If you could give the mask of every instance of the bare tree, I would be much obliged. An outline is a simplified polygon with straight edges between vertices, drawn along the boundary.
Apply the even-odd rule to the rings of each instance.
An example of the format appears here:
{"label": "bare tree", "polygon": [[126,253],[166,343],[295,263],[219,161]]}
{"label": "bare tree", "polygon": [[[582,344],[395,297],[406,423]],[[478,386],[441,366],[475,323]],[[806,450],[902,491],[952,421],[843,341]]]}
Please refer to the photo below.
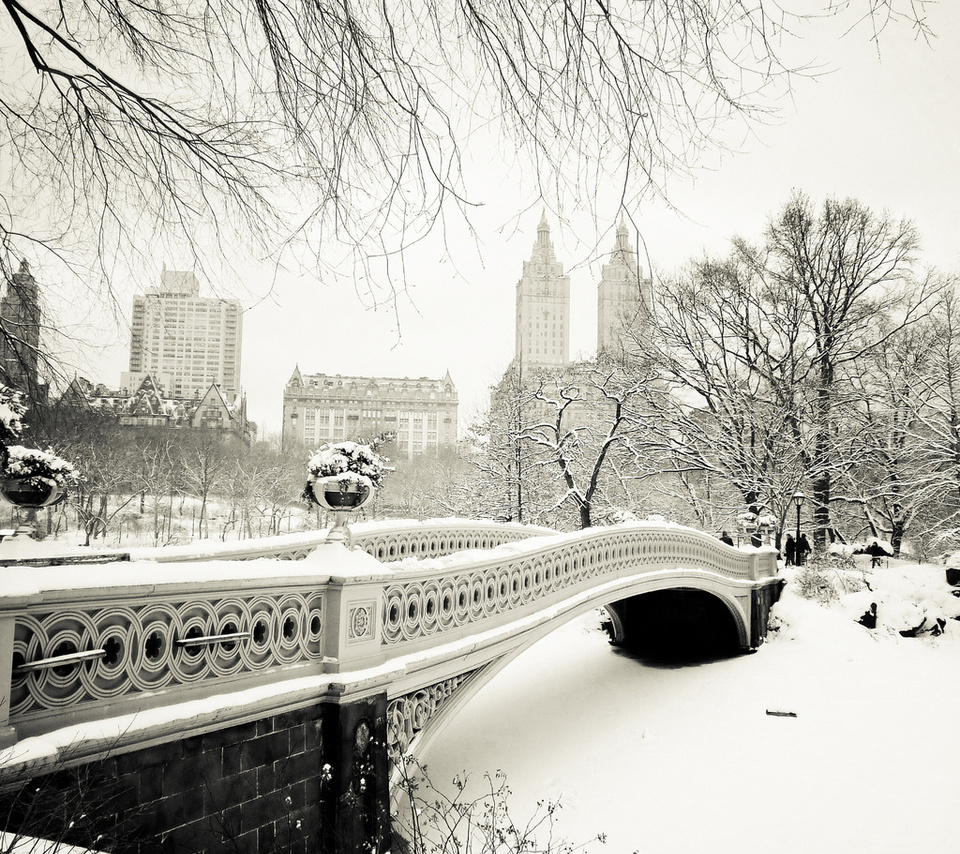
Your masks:
{"label": "bare tree", "polygon": [[303,488],[306,454],[300,455],[260,442],[238,458],[229,474],[226,484],[234,516],[239,508],[240,519],[235,519],[243,538],[280,534],[282,519],[297,502]]}
{"label": "bare tree", "polygon": [[938,485],[931,481],[930,461],[916,435],[916,413],[926,409],[925,379],[929,376],[929,324],[923,323],[904,330],[892,338],[886,338],[884,324],[876,332],[887,340],[886,346],[874,350],[862,360],[859,372],[850,376],[851,395],[838,420],[837,446],[839,464],[836,468],[832,500],[837,513],[850,508],[866,525],[870,534],[890,541],[895,555],[899,555],[902,542],[918,513],[937,498]]}
{"label": "bare tree", "polygon": [[[913,287],[918,277],[916,266],[918,239],[913,223],[884,214],[875,214],[856,200],[827,199],[818,213],[807,196],[797,192],[768,227],[763,251],[752,250],[740,242],[738,251],[773,288],[800,295],[799,328],[809,352],[810,378],[813,388],[811,421],[813,433],[810,458],[815,536],[821,548],[831,527],[830,510],[835,473],[840,461],[836,444],[842,396],[849,388],[848,375],[856,373],[859,362],[886,342],[900,330],[915,322],[929,307],[931,288]],[[891,319],[885,336],[879,337],[872,333],[885,318]]]}
{"label": "bare tree", "polygon": [[675,278],[662,280],[656,292],[654,310],[645,322],[631,331],[635,349],[657,366],[658,380],[650,389],[652,428],[648,434],[647,466],[665,475],[655,480],[657,490],[688,502],[702,525],[730,525],[733,517],[746,509],[755,514],[774,514],[782,530],[791,497],[804,475],[804,347],[799,339],[798,305],[789,292],[772,292],[752,270],[735,256],[723,261],[700,260]]}
{"label": "bare tree", "polygon": [[834,484],[855,461],[849,452],[848,416],[863,398],[858,390],[870,359],[924,315],[939,286],[916,270],[916,236],[912,224],[872,212],[856,201],[827,199],[819,213],[805,196],[796,193],[770,224],[762,247],[737,238],[729,260],[698,262],[675,281],[662,282],[649,328],[636,336],[639,345],[660,366],[665,392],[658,407],[663,423],[657,461],[688,489],[688,472],[710,473],[728,482],[752,513],[771,512],[783,528],[794,490],[808,483],[812,486],[815,535],[821,548],[835,533],[831,518]]}
{"label": "bare tree", "polygon": [[414,457],[410,460],[391,459],[392,470],[376,497],[370,512],[374,517],[423,519],[453,515],[484,518],[484,507],[464,497],[471,492],[464,484],[474,472],[470,463],[459,457],[454,449],[440,449],[437,453]]}
{"label": "bare tree", "polygon": [[231,449],[232,443],[226,441],[214,431],[190,433],[179,450],[179,458],[182,465],[182,474],[187,489],[200,503],[197,531],[197,537],[209,536],[209,500],[216,495],[219,489],[225,482],[231,465],[237,459],[238,453],[236,449]]}
{"label": "bare tree", "polygon": [[499,381],[491,390],[491,404],[487,413],[473,426],[467,443],[468,459],[476,470],[477,479],[469,493],[484,516],[506,521],[533,522],[552,503],[545,493],[549,491],[539,476],[539,456],[535,448],[523,438],[533,419],[532,397],[531,376],[525,375],[522,363],[516,362],[510,364]]}
{"label": "bare tree", "polygon": [[[424,3],[273,0],[194,2],[103,0],[28,3],[3,0],[0,29],[5,56],[0,86],[0,268],[7,280],[21,257],[72,262],[95,293],[157,237],[193,246],[199,257],[206,242],[231,246],[238,235],[268,249],[289,236],[288,222],[308,247],[337,240],[373,265],[424,235],[447,209],[466,211],[473,202],[461,165],[473,138],[503,141],[537,176],[545,199],[569,190],[591,200],[598,181],[619,183],[624,200],[646,190],[662,190],[669,174],[694,164],[725,122],[766,108],[785,90],[790,71],[777,60],[778,37],[816,11],[831,15],[851,4],[825,0],[794,15],[737,0],[613,4],[583,0],[558,4],[429,0]],[[873,23],[904,17],[924,25],[916,0],[855,0]]]}
{"label": "bare tree", "polygon": [[880,468],[880,475],[869,482],[873,490],[864,497],[872,525],[890,536],[895,549],[907,532],[924,551],[953,549],[960,543],[960,349],[960,304],[955,277],[941,278],[944,289],[930,316],[874,354],[870,387],[876,392],[859,411],[884,425],[885,429],[876,431],[859,430],[854,434],[862,442],[875,435],[879,439],[868,449],[873,465]]}
{"label": "bare tree", "polygon": [[638,477],[636,459],[643,423],[644,403],[649,377],[635,364],[630,372],[615,362],[571,364],[559,375],[541,378],[531,390],[531,402],[537,404],[519,439],[539,451],[538,467],[556,469],[560,484],[556,506],[568,505],[573,508],[580,528],[592,527],[597,502],[604,498],[609,507],[615,490],[621,497],[626,494],[625,481]]}

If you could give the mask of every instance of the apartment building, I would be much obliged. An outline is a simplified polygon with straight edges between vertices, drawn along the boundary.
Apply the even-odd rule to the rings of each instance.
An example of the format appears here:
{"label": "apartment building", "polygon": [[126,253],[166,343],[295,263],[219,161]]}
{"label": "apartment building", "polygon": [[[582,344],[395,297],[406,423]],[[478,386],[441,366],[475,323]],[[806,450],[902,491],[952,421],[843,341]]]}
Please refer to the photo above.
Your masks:
{"label": "apartment building", "polygon": [[197,397],[213,384],[217,384],[227,401],[233,401],[240,393],[240,378],[243,311],[239,301],[200,296],[200,284],[194,273],[164,269],[159,287],[148,289],[144,296],[135,298],[133,304],[129,373],[135,378],[164,376],[169,379],[168,395],[175,398]]}
{"label": "apartment building", "polygon": [[386,433],[393,436],[393,453],[407,458],[436,453],[440,448],[456,446],[457,437],[458,401],[456,388],[448,371],[442,379],[372,377],[312,374],[302,374],[297,366],[284,389],[282,438],[285,445],[316,447],[328,442],[350,441],[368,441]]}

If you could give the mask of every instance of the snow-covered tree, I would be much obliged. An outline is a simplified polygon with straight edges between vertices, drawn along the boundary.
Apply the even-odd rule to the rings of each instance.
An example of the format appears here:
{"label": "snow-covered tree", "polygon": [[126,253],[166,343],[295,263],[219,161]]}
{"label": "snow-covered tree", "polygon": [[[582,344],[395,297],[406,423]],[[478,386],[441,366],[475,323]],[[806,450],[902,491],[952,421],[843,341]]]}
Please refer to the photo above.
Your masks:
{"label": "snow-covered tree", "polygon": [[628,367],[615,362],[576,363],[550,376],[541,376],[530,388],[529,417],[520,435],[521,444],[529,446],[537,454],[531,466],[549,477],[552,470],[556,479],[554,507],[565,506],[574,510],[579,528],[593,526],[598,505],[610,509],[619,507],[629,492],[628,483],[651,474],[641,457],[645,428],[646,396],[651,378],[636,361]]}
{"label": "snow-covered tree", "polygon": [[661,463],[686,489],[694,472],[722,478],[754,514],[765,507],[784,526],[793,493],[801,486],[810,492],[815,538],[821,547],[835,531],[831,514],[835,484],[852,463],[848,415],[861,399],[870,360],[926,314],[941,284],[916,269],[917,237],[911,222],[875,213],[856,201],[827,199],[819,210],[802,194],[797,192],[770,222],[763,240],[756,246],[737,238],[726,261],[702,260],[657,289],[650,327],[635,335],[638,347],[659,364],[666,393],[658,410],[664,424],[659,450]]}
{"label": "snow-covered tree", "polygon": [[[826,199],[819,212],[806,195],[796,192],[780,213],[769,222],[762,250],[742,250],[763,279],[781,291],[795,292],[800,299],[799,326],[809,357],[808,381],[812,388],[810,420],[813,441],[808,455],[813,504],[814,536],[822,547],[831,526],[831,503],[835,473],[840,462],[836,442],[844,398],[849,390],[848,376],[857,375],[864,359],[928,310],[930,291],[917,282],[918,237],[912,222],[883,213],[878,215],[856,200]],[[872,334],[882,325],[887,331],[882,337]]]}
{"label": "snow-covered tree", "polygon": [[796,320],[799,304],[767,289],[759,276],[735,256],[723,261],[702,260],[692,263],[678,276],[662,279],[655,291],[654,309],[648,322],[633,332],[634,348],[657,366],[658,380],[649,399],[657,427],[649,432],[648,463],[665,475],[656,481],[658,491],[690,503],[698,523],[706,527],[728,526],[739,511],[773,513],[782,529],[790,498],[803,478],[805,437],[801,425],[805,411],[803,351]]}

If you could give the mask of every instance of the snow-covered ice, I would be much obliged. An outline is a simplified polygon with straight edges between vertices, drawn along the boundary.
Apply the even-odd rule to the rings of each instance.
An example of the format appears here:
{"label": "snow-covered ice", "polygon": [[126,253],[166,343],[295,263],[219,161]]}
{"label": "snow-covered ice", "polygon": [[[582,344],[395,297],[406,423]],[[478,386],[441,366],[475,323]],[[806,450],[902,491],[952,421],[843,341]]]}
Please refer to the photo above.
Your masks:
{"label": "snow-covered ice", "polygon": [[[515,821],[527,821],[539,800],[561,800],[554,835],[578,844],[605,833],[606,845],[594,840],[586,850],[652,854],[866,852],[956,849],[958,832],[954,799],[960,765],[960,743],[954,734],[960,714],[960,622],[948,620],[944,635],[905,638],[894,625],[881,622],[873,632],[856,623],[850,604],[839,601],[828,607],[796,597],[789,586],[773,612],[780,627],[756,653],[697,666],[653,667],[609,646],[594,615],[564,625],[510,665],[463,708],[422,756],[434,785],[441,789],[464,770],[479,787],[484,772],[504,771],[511,791],[510,812]],[[954,602],[940,567],[913,567],[894,561],[868,579],[894,617],[924,601]]]}

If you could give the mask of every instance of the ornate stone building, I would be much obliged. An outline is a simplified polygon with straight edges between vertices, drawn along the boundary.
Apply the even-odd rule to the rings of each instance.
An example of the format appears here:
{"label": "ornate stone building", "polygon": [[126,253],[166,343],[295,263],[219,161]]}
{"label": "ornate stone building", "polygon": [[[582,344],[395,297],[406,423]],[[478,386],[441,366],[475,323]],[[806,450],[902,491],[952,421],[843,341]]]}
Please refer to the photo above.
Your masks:
{"label": "ornate stone building", "polygon": [[23,259],[18,271],[8,278],[0,306],[0,383],[25,393],[29,400],[40,402],[46,399],[46,385],[40,383],[38,372],[41,316],[38,286],[27,261]]}
{"label": "ornate stone building", "polygon": [[563,264],[557,261],[550,235],[550,230],[544,214],[538,226],[537,237],[530,260],[523,262],[523,274],[516,287],[516,340],[515,359],[525,365],[536,366],[562,366],[569,362],[570,310],[570,278],[563,273]]}
{"label": "ornate stone building", "polygon": [[147,375],[136,389],[109,390],[106,386],[78,377],[72,381],[60,399],[60,406],[79,406],[113,419],[120,427],[213,432],[226,439],[239,441],[249,445],[256,437],[256,425],[246,418],[246,402],[243,397],[237,403],[228,401],[217,384],[211,384],[203,394],[188,398],[179,398],[168,395],[163,386]]}
{"label": "ornate stone building", "polygon": [[426,454],[436,454],[440,448],[455,446],[457,439],[458,404],[457,391],[448,371],[442,379],[368,377],[315,374],[301,374],[297,366],[284,389],[282,439],[285,446],[304,446],[315,448],[327,442],[372,440],[383,434],[393,434],[396,454],[409,458]]}

